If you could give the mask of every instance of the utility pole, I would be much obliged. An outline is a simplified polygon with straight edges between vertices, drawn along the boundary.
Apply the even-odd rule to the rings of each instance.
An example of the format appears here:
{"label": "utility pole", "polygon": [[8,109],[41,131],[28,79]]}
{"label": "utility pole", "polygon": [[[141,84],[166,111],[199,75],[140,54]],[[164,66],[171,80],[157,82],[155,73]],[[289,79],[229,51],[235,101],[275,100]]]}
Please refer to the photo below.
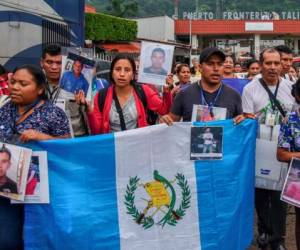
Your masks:
{"label": "utility pole", "polygon": [[199,11],[199,4],[198,0],[195,0],[196,13],[200,12]]}
{"label": "utility pole", "polygon": [[217,19],[221,19],[221,15],[222,17],[221,12],[221,0],[216,0],[216,17]]}
{"label": "utility pole", "polygon": [[173,17],[174,19],[178,19],[179,15],[179,0],[174,0],[174,13]]}
{"label": "utility pole", "polygon": [[190,66],[191,64],[192,50],[192,20],[190,17],[189,22],[189,36],[190,48],[190,52],[189,50],[190,54]]}

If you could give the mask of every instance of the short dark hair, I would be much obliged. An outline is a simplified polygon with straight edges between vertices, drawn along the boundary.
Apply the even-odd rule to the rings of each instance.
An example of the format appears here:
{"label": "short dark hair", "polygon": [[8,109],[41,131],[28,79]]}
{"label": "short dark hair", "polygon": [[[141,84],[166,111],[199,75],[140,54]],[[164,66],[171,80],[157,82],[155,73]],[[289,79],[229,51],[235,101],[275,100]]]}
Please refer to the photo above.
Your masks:
{"label": "short dark hair", "polygon": [[278,53],[280,55],[279,51],[274,48],[268,48],[266,49],[265,49],[260,53],[259,58],[259,62],[262,64],[264,61],[264,54],[269,53]]}
{"label": "short dark hair", "polygon": [[296,82],[296,83],[292,85],[292,89],[291,93],[293,97],[297,97],[296,96],[300,97],[300,77]]}
{"label": "short dark hair", "polygon": [[151,55],[152,57],[154,53],[159,53],[163,54],[164,57],[165,55],[165,51],[161,48],[156,48],[152,51]]}
{"label": "short dark hair", "polygon": [[0,149],[0,153],[6,153],[8,156],[10,161],[11,159],[11,153],[9,149],[5,146],[5,145],[4,143]]}
{"label": "short dark hair", "polygon": [[[28,64],[26,64],[15,68],[12,73],[14,74],[15,73],[20,70],[27,70],[33,78],[34,82],[40,87],[43,87],[45,90],[47,84],[45,75],[42,70],[38,67],[34,65]],[[44,99],[47,99],[45,92],[41,97]]]}
{"label": "short dark hair", "polygon": [[46,46],[43,50],[42,54],[42,58],[45,59],[47,53],[48,54],[51,56],[54,56],[61,55],[61,46],[58,44],[50,44]]}
{"label": "short dark hair", "polygon": [[236,62],[235,61],[234,66],[238,65],[242,66],[242,64],[238,62]]}
{"label": "short dark hair", "polygon": [[6,74],[7,72],[4,66],[0,64],[0,75]]}
{"label": "short dark hair", "polygon": [[109,76],[111,83],[115,83],[113,77],[113,70],[116,63],[120,60],[127,60],[129,61],[133,71],[133,76],[137,75],[136,74],[136,65],[133,57],[132,57],[128,55],[122,54],[117,56],[113,59],[113,60],[111,64]]}
{"label": "short dark hair", "polygon": [[275,49],[276,50],[280,53],[280,56],[282,53],[289,54],[293,54],[292,50],[287,46],[285,45],[278,45],[280,46],[276,46]]}
{"label": "short dark hair", "polygon": [[179,64],[176,69],[176,73],[178,74],[182,69],[182,68],[186,67],[190,69],[189,65],[187,64]]}
{"label": "short dark hair", "polygon": [[259,64],[259,61],[255,59],[251,59],[247,61],[246,64],[246,68],[249,69],[250,68],[252,64],[257,63]]}
{"label": "short dark hair", "polygon": [[77,62],[79,62],[81,66],[82,67],[83,67],[83,63],[80,59],[76,59],[75,61],[74,59],[73,65]]}

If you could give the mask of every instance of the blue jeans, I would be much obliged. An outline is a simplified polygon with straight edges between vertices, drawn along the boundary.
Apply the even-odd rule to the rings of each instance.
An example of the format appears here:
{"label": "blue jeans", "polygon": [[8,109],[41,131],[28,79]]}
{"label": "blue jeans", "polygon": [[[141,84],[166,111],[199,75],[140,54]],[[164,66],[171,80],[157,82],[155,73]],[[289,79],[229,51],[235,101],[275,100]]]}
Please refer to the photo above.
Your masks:
{"label": "blue jeans", "polygon": [[9,200],[4,198],[0,198],[0,250],[23,250],[23,233],[24,213],[24,205],[11,205]]}

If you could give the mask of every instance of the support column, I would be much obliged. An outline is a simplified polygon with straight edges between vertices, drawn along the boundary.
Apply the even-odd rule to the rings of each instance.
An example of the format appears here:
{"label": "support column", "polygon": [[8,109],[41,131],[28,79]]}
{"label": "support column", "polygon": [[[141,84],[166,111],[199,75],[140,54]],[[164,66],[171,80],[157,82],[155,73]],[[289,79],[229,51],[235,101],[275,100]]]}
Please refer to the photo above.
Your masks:
{"label": "support column", "polygon": [[260,51],[260,36],[259,34],[255,34],[254,39],[254,54],[256,59],[259,59]]}
{"label": "support column", "polygon": [[299,53],[299,39],[298,38],[294,38],[294,51],[295,55],[298,55]]}
{"label": "support column", "polygon": [[192,49],[197,49],[199,45],[198,43],[198,39],[197,35],[192,35],[192,42],[191,46],[192,44]]}

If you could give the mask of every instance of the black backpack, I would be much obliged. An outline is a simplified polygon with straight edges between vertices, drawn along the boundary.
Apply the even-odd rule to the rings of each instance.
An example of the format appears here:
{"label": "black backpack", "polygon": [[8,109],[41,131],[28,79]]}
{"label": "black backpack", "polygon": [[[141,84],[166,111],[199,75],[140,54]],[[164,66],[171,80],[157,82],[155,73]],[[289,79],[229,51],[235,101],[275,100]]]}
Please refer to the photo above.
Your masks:
{"label": "black backpack", "polygon": [[[141,101],[143,104],[144,108],[146,112],[147,122],[150,125],[155,125],[157,121],[158,118],[158,114],[151,110],[147,108],[147,99],[143,88],[141,84],[134,84],[134,89],[138,97]],[[98,99],[98,105],[100,112],[103,112],[105,101],[107,95],[108,87],[103,89],[102,88],[99,92]]]}

